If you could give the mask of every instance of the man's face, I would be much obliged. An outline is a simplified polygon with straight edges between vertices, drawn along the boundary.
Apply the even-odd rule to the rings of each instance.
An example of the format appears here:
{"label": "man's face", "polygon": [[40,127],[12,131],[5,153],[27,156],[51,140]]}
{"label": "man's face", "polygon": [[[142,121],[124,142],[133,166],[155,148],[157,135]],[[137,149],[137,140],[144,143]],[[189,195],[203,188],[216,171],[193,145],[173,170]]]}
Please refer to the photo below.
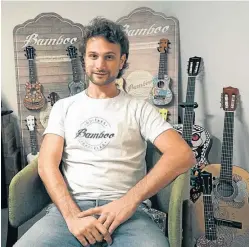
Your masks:
{"label": "man's face", "polygon": [[92,83],[99,86],[106,85],[110,83],[115,81],[120,69],[122,69],[123,65],[125,61],[125,55],[121,56],[121,52],[120,45],[108,42],[105,38],[101,37],[93,37],[87,41],[85,57],[85,67],[86,73]]}

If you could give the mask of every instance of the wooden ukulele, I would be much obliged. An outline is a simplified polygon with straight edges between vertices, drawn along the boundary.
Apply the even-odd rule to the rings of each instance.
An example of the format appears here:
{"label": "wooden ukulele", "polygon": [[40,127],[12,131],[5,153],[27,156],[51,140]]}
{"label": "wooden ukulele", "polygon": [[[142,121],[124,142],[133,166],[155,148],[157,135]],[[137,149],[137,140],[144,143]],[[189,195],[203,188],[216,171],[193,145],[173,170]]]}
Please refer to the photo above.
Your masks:
{"label": "wooden ukulele", "polygon": [[31,115],[27,116],[29,117],[26,117],[27,126],[29,130],[30,135],[30,139],[31,153],[30,152],[27,156],[28,165],[39,153],[38,152],[37,138],[36,136],[35,125],[35,117]]}
{"label": "wooden ukulele", "polygon": [[46,108],[41,110],[40,113],[40,121],[43,127],[46,128],[48,123],[49,116],[52,108],[55,103],[56,102],[60,99],[59,95],[55,92],[51,92],[48,97],[48,102],[49,102],[51,103],[46,105],[48,106]]}
{"label": "wooden ukulele", "polygon": [[195,85],[197,76],[200,75],[201,69],[201,65],[202,61],[201,57],[190,57],[188,64],[188,83],[186,97],[186,102],[179,105],[184,107],[185,110],[184,115],[184,119],[183,124],[177,124],[173,126],[189,145],[192,149],[195,155],[197,162],[195,166],[191,171],[191,179],[190,183],[191,187],[190,193],[190,197],[193,202],[200,196],[199,185],[196,181],[197,177],[195,175],[196,171],[199,172],[200,168],[209,164],[208,158],[208,154],[212,144],[211,136],[207,130],[200,126],[194,124],[194,108],[198,105],[194,101],[195,89]]}
{"label": "wooden ukulele", "polygon": [[167,74],[167,56],[168,46],[170,43],[168,39],[160,39],[158,50],[160,53],[159,67],[158,76],[153,78],[153,86],[151,96],[153,104],[157,106],[161,106],[169,104],[172,100],[173,98],[173,94],[169,87],[170,82],[170,78]]}
{"label": "wooden ukulele", "polygon": [[[230,247],[237,246],[244,247],[248,246],[249,240],[249,219],[248,215],[249,211],[249,173],[240,167],[233,165],[233,144],[234,122],[234,113],[236,109],[239,93],[239,89],[231,87],[227,87],[223,89],[221,103],[222,107],[225,112],[224,123],[222,148],[221,159],[221,164],[211,164],[207,166],[202,170],[211,173],[213,177],[213,201],[215,213],[217,218],[224,218],[227,220],[232,222],[236,220],[238,222],[242,225],[242,229],[232,231],[232,237],[229,242],[226,243],[226,247]],[[198,219],[202,219],[200,213],[203,207],[203,199],[201,196],[195,204],[195,214]],[[197,225],[202,226],[204,222],[200,221]]]}
{"label": "wooden ukulele", "polygon": [[27,46],[24,51],[26,51],[25,57],[26,56],[29,62],[29,82],[26,83],[25,86],[26,93],[23,102],[25,107],[30,110],[38,110],[42,108],[45,104],[45,98],[41,91],[41,87],[42,87],[40,83],[36,81],[36,77],[35,66],[34,61],[35,51],[34,47],[31,46]]}
{"label": "wooden ukulele", "polygon": [[70,96],[72,96],[86,89],[86,85],[84,81],[83,83],[80,78],[80,76],[77,60],[77,49],[75,46],[71,45],[65,50],[69,53],[66,54],[70,57],[71,60],[73,76],[73,81],[69,83],[68,88],[69,86]]}

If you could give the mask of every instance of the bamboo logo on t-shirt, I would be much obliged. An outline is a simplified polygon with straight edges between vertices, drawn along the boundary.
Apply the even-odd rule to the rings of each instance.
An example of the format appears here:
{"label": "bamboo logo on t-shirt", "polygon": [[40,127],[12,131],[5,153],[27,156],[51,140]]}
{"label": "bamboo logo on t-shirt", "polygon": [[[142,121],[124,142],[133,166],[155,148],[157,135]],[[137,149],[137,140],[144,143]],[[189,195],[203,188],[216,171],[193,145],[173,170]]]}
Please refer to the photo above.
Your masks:
{"label": "bamboo logo on t-shirt", "polygon": [[105,120],[101,118],[97,117],[93,117],[83,122],[80,126],[80,130],[77,131],[75,139],[76,137],[83,147],[89,150],[95,151],[99,151],[106,147],[109,143],[111,139],[115,136],[115,134],[111,132],[111,128],[109,123]]}

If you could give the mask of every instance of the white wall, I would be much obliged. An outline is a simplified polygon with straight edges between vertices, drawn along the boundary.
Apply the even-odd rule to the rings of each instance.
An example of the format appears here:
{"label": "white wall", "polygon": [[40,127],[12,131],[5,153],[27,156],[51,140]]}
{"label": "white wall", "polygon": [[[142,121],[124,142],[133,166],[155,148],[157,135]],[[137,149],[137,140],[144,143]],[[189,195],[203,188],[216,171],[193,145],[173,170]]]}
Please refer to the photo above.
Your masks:
{"label": "white wall", "polygon": [[142,2],[46,2],[2,2],[2,79],[2,98],[9,108],[14,110],[14,114],[18,115],[16,92],[16,86],[13,43],[13,37],[12,33],[15,26],[35,17],[42,12],[55,12],[63,17],[79,23],[86,24],[95,16],[103,16],[113,20],[128,14],[134,9],[138,7],[148,7],[156,11],[162,12],[169,16],[175,16],[180,22],[181,66],[182,94],[185,100],[187,81],[187,75],[186,71],[188,58],[196,55],[203,57],[205,65],[205,75],[204,80],[196,85],[196,100],[199,104],[199,108],[196,111],[196,123],[208,128],[214,138],[214,142],[210,154],[210,161],[218,163],[220,159],[221,143],[222,137],[224,113],[220,106],[220,95],[222,87],[229,86],[239,87],[241,97],[241,105],[237,111],[235,123],[235,142],[234,163],[249,170],[249,64],[247,61],[249,57],[249,34],[248,30],[249,18],[249,2]]}

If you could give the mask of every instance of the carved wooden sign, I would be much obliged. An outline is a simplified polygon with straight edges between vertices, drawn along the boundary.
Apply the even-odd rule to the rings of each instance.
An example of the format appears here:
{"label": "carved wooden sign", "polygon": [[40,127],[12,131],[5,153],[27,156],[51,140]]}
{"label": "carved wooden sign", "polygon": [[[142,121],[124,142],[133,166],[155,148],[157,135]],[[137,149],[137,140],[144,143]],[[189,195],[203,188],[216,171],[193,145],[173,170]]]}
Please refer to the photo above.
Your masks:
{"label": "carved wooden sign", "polygon": [[70,45],[78,49],[82,37],[84,28],[81,24],[72,22],[71,20],[65,19],[55,13],[42,13],[33,19],[15,27],[13,31],[14,47],[16,70],[16,74],[17,94],[21,134],[22,166],[26,166],[26,157],[31,151],[32,141],[30,138],[30,131],[27,127],[26,118],[31,115],[36,118],[35,126],[38,148],[39,150],[42,134],[47,124],[48,117],[53,103],[60,98],[64,98],[70,96],[69,83],[74,81],[75,76],[73,72],[73,64],[74,66],[74,72],[77,68],[77,74],[81,81],[85,81],[85,76],[83,72],[78,52],[75,54],[74,64],[67,50]]}
{"label": "carved wooden sign", "polygon": [[143,7],[134,10],[128,15],[118,19],[117,22],[123,25],[130,41],[129,67],[124,75],[126,82],[126,91],[130,94],[142,99],[145,99],[149,101],[159,109],[166,108],[169,116],[168,121],[173,124],[178,123],[178,84],[179,40],[179,25],[177,20],[172,17],[166,17],[163,13],[155,12],[149,8]]}

